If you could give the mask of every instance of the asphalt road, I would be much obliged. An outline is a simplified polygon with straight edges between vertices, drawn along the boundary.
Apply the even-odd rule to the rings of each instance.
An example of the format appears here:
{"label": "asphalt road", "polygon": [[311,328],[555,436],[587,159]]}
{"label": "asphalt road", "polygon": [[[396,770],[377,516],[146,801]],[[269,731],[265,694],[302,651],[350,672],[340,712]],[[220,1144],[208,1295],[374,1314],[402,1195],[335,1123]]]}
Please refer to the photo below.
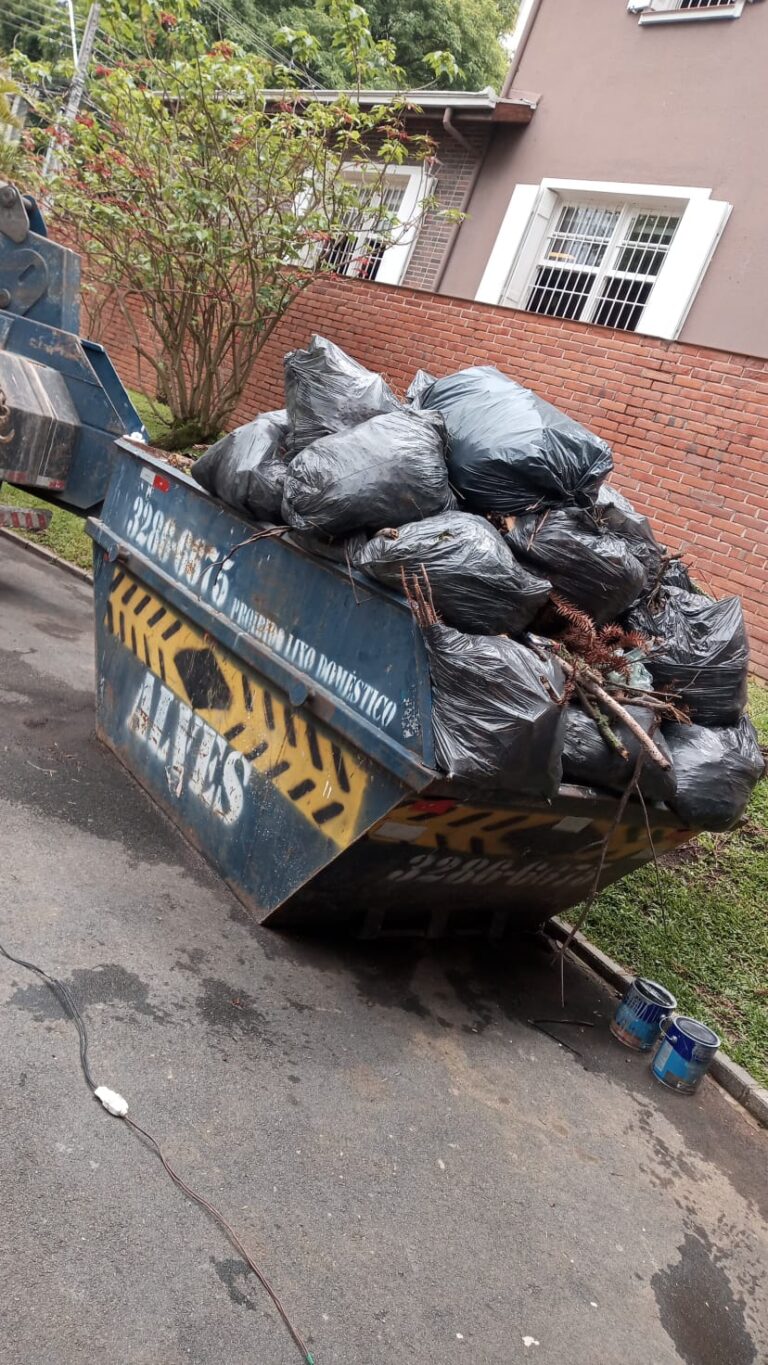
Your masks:
{"label": "asphalt road", "polygon": [[[768,1359],[767,1137],[709,1081],[695,1099],[677,1098],[652,1082],[643,1059],[622,1049],[606,1032],[614,997],[581,967],[568,968],[566,1016],[591,1021],[595,1028],[562,1027],[579,1058],[530,1026],[529,1019],[561,1017],[558,977],[543,946],[528,942],[504,948],[306,942],[258,928],[94,737],[91,601],[88,587],[3,541],[0,545],[0,940],[65,979],[85,1011],[97,1080],[120,1090],[187,1179],[221,1207],[272,1277],[322,1365],[677,1365],[763,1365]],[[151,1153],[90,1097],[79,1072],[75,1032],[45,988],[23,970],[0,963],[0,1040],[2,1068],[0,1361],[15,1365],[85,1365],[104,1355],[121,1365],[285,1365],[300,1358],[260,1288],[213,1224],[174,1188]]]}

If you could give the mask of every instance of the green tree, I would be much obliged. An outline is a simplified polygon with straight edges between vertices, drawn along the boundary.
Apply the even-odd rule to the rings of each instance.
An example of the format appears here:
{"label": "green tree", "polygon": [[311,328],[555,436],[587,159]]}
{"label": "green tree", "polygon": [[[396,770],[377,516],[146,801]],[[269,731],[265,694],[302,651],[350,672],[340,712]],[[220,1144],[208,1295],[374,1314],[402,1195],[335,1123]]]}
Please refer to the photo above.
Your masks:
{"label": "green tree", "polygon": [[23,188],[30,188],[37,182],[37,164],[27,137],[22,134],[20,121],[14,112],[15,99],[25,93],[0,58],[0,180],[13,180],[19,182]]}
{"label": "green tree", "polygon": [[56,0],[35,0],[34,6],[28,9],[23,0],[14,0],[9,7],[0,6],[0,51],[9,52],[16,49],[32,60],[56,60],[63,56],[71,57],[72,51],[68,11]]}
{"label": "green tree", "polygon": [[406,71],[409,83],[417,87],[431,83],[432,74],[422,55],[434,48],[445,48],[452,52],[461,71],[451,83],[463,89],[480,90],[489,84],[499,89],[509,62],[500,42],[501,37],[512,30],[517,4],[504,0],[411,0],[407,7],[391,0],[372,0],[368,6],[372,30],[378,38],[388,37],[396,45],[399,61]]}
{"label": "green tree", "polygon": [[[481,89],[490,84],[499,89],[509,60],[499,40],[513,28],[520,0],[412,0],[405,6],[398,0],[368,0],[366,7],[374,39],[392,41],[408,87],[415,89],[434,84],[434,74],[423,54],[438,48],[452,52],[458,68],[452,77],[441,76],[440,85],[465,89]],[[350,73],[333,45],[333,22],[321,0],[286,0],[276,5],[270,0],[206,0],[203,10],[206,23],[219,37],[234,33],[248,47],[249,39],[280,50],[280,29],[305,29],[317,39],[317,52],[305,64],[309,79],[328,88],[342,88],[350,83]],[[382,87],[382,76],[373,76],[372,85]]]}
{"label": "green tree", "polygon": [[[143,0],[132,18],[117,0],[106,0],[101,47],[116,58],[95,64],[87,102],[74,124],[57,131],[59,172],[51,187],[56,216],[77,238],[100,298],[121,309],[140,357],[173,412],[180,444],[217,435],[235,408],[257,355],[297,294],[321,272],[331,272],[345,251],[381,251],[404,230],[395,213],[385,207],[384,184],[400,163],[425,161],[433,151],[429,140],[404,135],[401,109],[390,104],[362,111],[353,99],[303,105],[289,85],[278,103],[265,103],[264,85],[289,73],[267,69],[263,60],[224,40],[211,46],[191,0],[167,11],[159,0]],[[330,0],[334,49],[360,85],[385,72],[390,82],[398,76],[390,44],[373,39],[364,10],[352,0]],[[298,30],[289,41],[290,53],[313,54],[312,38]],[[441,53],[434,61],[450,68],[450,59]]]}

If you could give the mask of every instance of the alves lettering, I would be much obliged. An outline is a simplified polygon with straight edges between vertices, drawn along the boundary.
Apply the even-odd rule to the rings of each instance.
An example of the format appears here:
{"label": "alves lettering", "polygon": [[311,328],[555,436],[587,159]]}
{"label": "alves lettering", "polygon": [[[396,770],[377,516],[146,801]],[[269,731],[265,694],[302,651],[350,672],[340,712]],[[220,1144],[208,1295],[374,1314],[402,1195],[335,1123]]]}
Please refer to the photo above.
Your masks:
{"label": "alves lettering", "polygon": [[245,789],[250,777],[251,765],[244,756],[231,748],[216,731],[180,700],[157,677],[147,672],[128,725],[163,765],[169,789],[178,799],[186,787],[227,824],[235,823],[242,816]]}
{"label": "alves lettering", "polygon": [[368,760],[339,741],[306,713],[292,707],[284,695],[253,672],[242,667],[231,655],[129,574],[116,567],[107,600],[105,627],[148,669],[137,694],[130,728],[163,762],[170,791],[179,794],[186,785],[227,823],[241,818],[247,790],[255,776],[266,780],[300,815],[342,849],[358,837],[369,776]]}

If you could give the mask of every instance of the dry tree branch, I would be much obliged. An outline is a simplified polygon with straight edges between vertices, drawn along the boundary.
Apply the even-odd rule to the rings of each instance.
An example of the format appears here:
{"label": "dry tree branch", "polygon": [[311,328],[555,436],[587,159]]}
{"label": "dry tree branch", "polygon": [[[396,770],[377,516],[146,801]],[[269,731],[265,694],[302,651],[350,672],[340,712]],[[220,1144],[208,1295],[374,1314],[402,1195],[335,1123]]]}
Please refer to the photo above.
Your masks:
{"label": "dry tree branch", "polygon": [[[650,758],[666,771],[671,767],[671,763],[660,751],[651,738],[625,708],[593,677],[589,676],[592,670],[586,676],[579,679],[583,687],[626,725]],[[559,661],[566,672],[578,677],[578,670],[558,654]]]}
{"label": "dry tree branch", "polygon": [[[661,752],[650,737],[622,704],[617,701],[605,688],[594,669],[582,661],[566,657],[568,651],[554,645],[551,652],[557,659],[567,676],[573,679],[585,692],[598,701],[627,727],[637,740],[644,752],[663,769],[668,770],[672,764]],[[534,646],[538,653],[542,653],[542,646]]]}
{"label": "dry tree branch", "polygon": [[421,567],[426,586],[426,593],[416,572],[410,576],[410,582],[403,565],[400,572],[402,590],[417,623],[423,630],[440,623],[440,619],[436,610],[427,573],[423,565]]}
{"label": "dry tree branch", "polygon": [[576,691],[583,708],[596,724],[607,746],[620,755],[624,761],[629,761],[629,753],[625,746],[611,728],[607,718],[597,705],[590,697],[583,687],[576,683]]}

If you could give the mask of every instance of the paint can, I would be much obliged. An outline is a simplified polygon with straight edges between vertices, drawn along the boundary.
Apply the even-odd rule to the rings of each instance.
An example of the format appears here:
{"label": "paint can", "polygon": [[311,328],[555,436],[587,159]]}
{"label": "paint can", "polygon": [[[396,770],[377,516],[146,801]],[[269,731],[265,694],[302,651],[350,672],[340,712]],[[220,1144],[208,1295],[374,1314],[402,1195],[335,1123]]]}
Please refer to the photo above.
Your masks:
{"label": "paint can", "polygon": [[652,1072],[654,1077],[669,1088],[688,1095],[695,1093],[703,1077],[706,1073],[720,1045],[720,1039],[714,1031],[697,1021],[684,1016],[679,1016],[662,1025],[662,1036],[652,1062]]}
{"label": "paint can", "polygon": [[675,997],[658,983],[638,976],[629,986],[610,1025],[611,1033],[624,1045],[635,1050],[649,1051],[656,1042],[663,1023],[677,1007]]}

